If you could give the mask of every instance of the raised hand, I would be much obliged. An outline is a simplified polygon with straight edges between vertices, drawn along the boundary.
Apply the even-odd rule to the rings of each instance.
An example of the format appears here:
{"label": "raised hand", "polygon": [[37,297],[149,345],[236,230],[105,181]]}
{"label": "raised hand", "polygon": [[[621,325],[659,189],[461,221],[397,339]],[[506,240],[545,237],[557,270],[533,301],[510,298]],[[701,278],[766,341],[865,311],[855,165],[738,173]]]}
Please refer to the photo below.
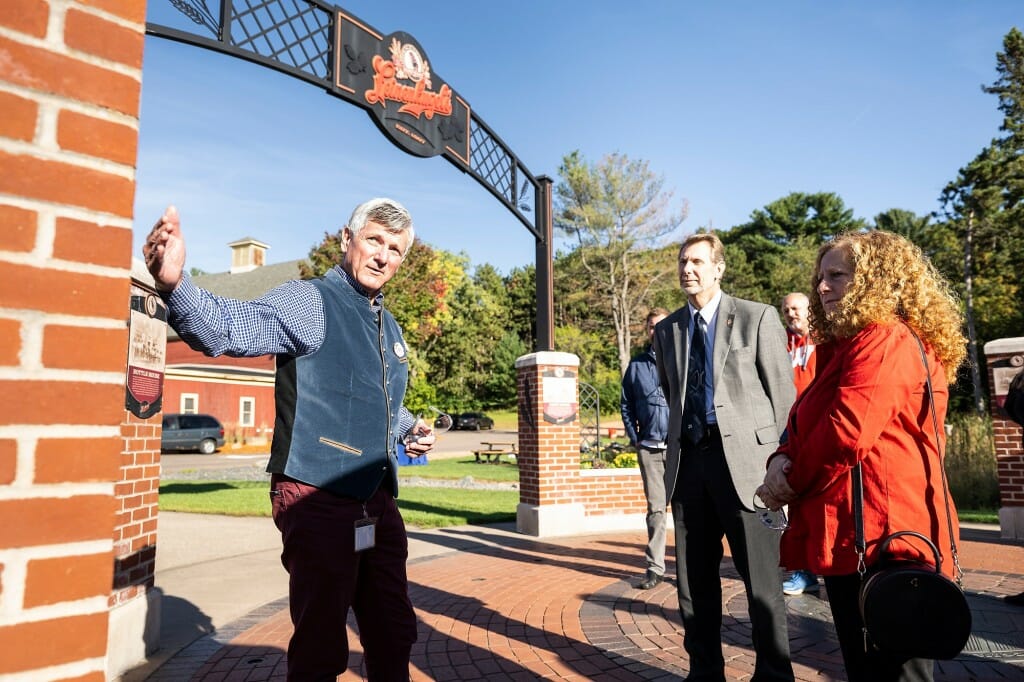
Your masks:
{"label": "raised hand", "polygon": [[179,214],[173,205],[167,208],[162,216],[155,224],[145,241],[142,251],[147,268],[154,278],[158,291],[172,291],[180,282],[184,268],[185,258],[185,243],[181,231]]}

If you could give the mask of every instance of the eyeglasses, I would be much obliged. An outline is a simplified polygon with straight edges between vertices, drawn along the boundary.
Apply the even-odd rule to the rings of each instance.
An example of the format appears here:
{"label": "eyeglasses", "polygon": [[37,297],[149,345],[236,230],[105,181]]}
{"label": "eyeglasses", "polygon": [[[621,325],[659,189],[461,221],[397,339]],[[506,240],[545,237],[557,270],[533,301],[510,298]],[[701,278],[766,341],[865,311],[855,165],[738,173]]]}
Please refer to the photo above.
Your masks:
{"label": "eyeglasses", "polygon": [[762,504],[755,494],[753,501],[753,507],[759,519],[764,526],[772,530],[783,531],[787,529],[788,525],[788,520],[783,508],[773,512]]}

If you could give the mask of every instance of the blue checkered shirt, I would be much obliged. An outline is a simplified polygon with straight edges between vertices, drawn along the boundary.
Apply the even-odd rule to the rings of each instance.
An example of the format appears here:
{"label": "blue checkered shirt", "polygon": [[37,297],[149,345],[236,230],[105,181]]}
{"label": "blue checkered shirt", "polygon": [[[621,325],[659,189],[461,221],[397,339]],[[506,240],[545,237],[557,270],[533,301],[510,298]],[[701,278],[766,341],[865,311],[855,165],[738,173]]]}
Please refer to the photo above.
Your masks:
{"label": "blue checkered shirt", "polygon": [[[309,281],[292,280],[276,287],[253,301],[244,301],[218,296],[196,286],[187,274],[183,274],[181,282],[170,294],[164,296],[169,312],[169,324],[190,347],[210,356],[252,357],[271,354],[308,355],[319,349],[325,338],[324,304],[319,290]],[[399,433],[408,433],[417,419],[403,405],[399,419]],[[365,289],[340,267],[335,266],[336,271],[357,291],[366,295]],[[375,312],[383,306],[383,295],[379,293],[367,302]]]}

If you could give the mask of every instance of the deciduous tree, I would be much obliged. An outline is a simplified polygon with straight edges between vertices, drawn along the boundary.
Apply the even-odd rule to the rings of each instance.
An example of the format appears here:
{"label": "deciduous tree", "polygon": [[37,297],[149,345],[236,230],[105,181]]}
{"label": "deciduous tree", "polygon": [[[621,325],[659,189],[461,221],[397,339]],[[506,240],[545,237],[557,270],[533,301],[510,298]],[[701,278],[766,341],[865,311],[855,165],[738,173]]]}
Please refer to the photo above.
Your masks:
{"label": "deciduous tree", "polygon": [[647,267],[642,256],[678,227],[686,217],[686,204],[676,210],[671,207],[673,192],[665,189],[663,177],[651,171],[646,161],[632,159],[620,153],[610,154],[597,163],[588,163],[577,150],[563,158],[559,173],[561,179],[556,188],[555,227],[575,241],[575,250],[584,279],[575,283],[577,290],[585,291],[609,313],[614,331],[620,374],[625,371],[631,352],[631,325],[634,317],[640,318],[650,304],[650,294],[663,274]]}
{"label": "deciduous tree", "polygon": [[854,215],[837,194],[825,192],[813,193],[794,192],[754,211],[749,221],[719,234],[726,249],[727,270],[722,286],[734,295],[776,305],[784,295],[793,291],[807,292],[817,250],[822,243],[842,232],[865,227],[865,222]]}

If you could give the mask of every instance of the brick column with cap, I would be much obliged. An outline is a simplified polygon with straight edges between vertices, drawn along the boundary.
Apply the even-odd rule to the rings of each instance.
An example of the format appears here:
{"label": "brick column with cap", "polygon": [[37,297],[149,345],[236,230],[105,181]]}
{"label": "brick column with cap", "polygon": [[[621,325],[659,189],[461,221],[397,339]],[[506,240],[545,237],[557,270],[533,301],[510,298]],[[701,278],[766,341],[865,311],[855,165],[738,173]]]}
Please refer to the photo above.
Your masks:
{"label": "brick column with cap", "polygon": [[1014,337],[995,340],[985,344],[984,350],[991,393],[990,406],[997,463],[1000,493],[1000,504],[999,517],[1002,536],[1006,538],[1024,539],[1024,432],[1020,426],[1008,418],[1002,408],[1010,381],[1018,373],[1024,370],[1024,337]]}
{"label": "brick column with cap", "polygon": [[574,484],[579,472],[580,427],[578,413],[578,378],[579,358],[573,354],[550,351],[543,351],[521,357],[516,361],[518,393],[520,500],[517,510],[517,529],[522,533],[538,536],[567,534],[577,531],[585,514],[584,506],[574,499]]}
{"label": "brick column with cap", "polygon": [[[645,528],[646,501],[638,468],[611,468],[582,470],[580,462],[581,429],[579,415],[579,357],[567,353],[544,351],[521,357],[517,361],[519,443],[520,503],[517,508],[517,528],[519,532],[535,536],[554,536],[603,531],[640,530]],[[616,427],[622,424],[616,417]]]}

